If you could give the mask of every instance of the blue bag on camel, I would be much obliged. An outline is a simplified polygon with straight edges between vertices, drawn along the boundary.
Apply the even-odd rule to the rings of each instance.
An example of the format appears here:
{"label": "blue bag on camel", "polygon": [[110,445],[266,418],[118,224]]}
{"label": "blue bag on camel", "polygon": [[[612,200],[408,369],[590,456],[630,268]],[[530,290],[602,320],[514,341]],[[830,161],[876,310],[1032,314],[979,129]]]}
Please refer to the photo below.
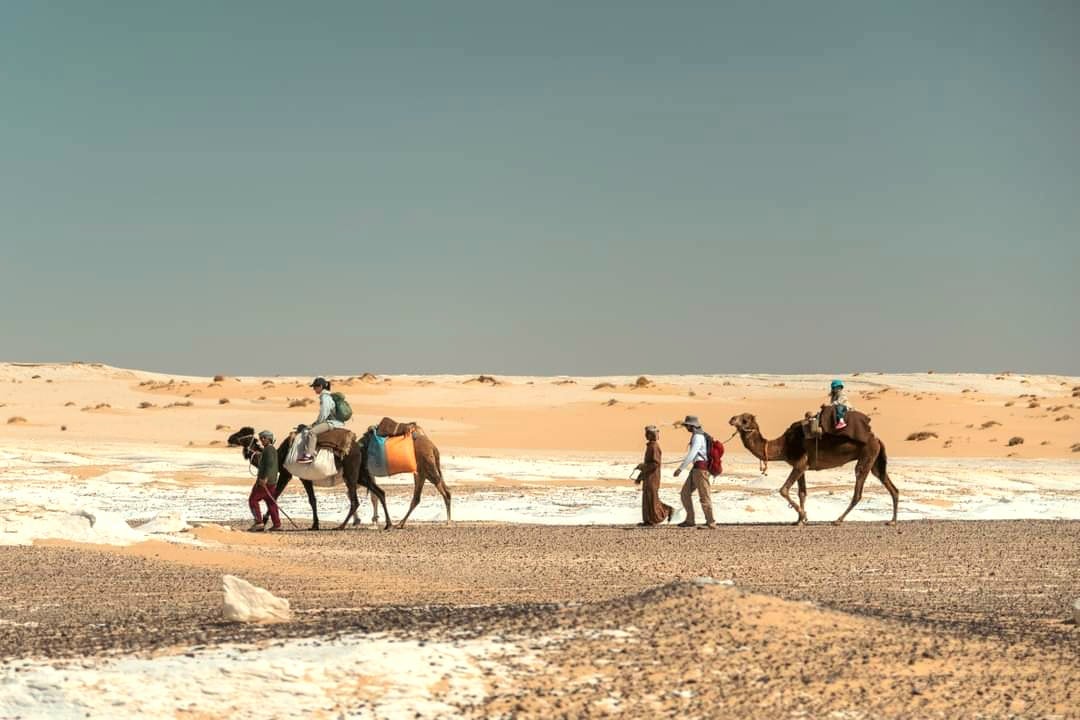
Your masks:
{"label": "blue bag on camel", "polygon": [[367,447],[367,466],[371,475],[377,477],[384,477],[388,475],[387,470],[387,461],[385,445],[386,441],[385,437],[379,435],[375,428],[369,429]]}

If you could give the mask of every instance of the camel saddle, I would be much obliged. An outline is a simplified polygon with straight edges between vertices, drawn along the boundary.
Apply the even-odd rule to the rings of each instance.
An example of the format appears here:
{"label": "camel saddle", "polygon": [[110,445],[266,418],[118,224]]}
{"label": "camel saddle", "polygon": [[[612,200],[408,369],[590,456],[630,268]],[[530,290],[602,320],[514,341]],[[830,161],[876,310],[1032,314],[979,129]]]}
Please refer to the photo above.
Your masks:
{"label": "camel saddle", "polygon": [[376,431],[380,437],[392,437],[412,433],[416,428],[416,422],[403,423],[399,423],[388,417],[384,417],[376,427]]}
{"label": "camel saddle", "polygon": [[846,427],[840,430],[836,429],[836,417],[835,406],[825,405],[818,416],[821,430],[825,434],[842,437],[861,444],[866,444],[873,436],[870,417],[849,407],[845,415]]}
{"label": "camel saddle", "polygon": [[331,449],[336,456],[342,457],[348,454],[356,441],[356,436],[354,432],[346,428],[333,428],[319,434],[317,438],[317,448],[326,448]]}

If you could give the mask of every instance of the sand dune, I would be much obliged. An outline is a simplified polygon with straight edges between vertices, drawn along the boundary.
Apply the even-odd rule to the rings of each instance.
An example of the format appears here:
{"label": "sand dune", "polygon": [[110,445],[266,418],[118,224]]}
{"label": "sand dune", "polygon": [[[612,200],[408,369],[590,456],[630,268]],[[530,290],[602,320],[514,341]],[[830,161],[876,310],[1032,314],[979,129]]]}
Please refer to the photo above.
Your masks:
{"label": "sand dune", "polygon": [[[444,448],[460,451],[527,452],[549,457],[564,452],[639,453],[641,428],[648,423],[669,428],[661,438],[670,452],[684,445],[685,434],[671,426],[685,414],[698,414],[716,437],[729,435],[728,418],[740,412],[754,412],[767,435],[778,436],[787,425],[823,403],[830,377],[821,375],[650,376],[647,387],[636,387],[637,376],[576,378],[498,377],[499,385],[465,382],[477,376],[395,376],[363,379],[359,375],[338,379],[337,387],[348,395],[356,413],[352,425],[361,428],[386,415],[422,422]],[[221,443],[228,431],[246,424],[272,428],[279,433],[314,416],[311,405],[289,406],[310,397],[309,378],[197,378],[78,364],[19,365],[0,364],[0,420],[21,416],[26,422],[0,423],[0,443],[46,447],[61,442],[67,447],[116,442],[203,447]],[[1073,449],[1080,440],[1080,378],[1052,376],[949,374],[873,374],[850,375],[846,380],[853,404],[873,416],[875,430],[889,446],[891,457],[1080,458]],[[920,443],[906,439],[918,431],[934,434]],[[592,389],[609,382],[613,388]]]}

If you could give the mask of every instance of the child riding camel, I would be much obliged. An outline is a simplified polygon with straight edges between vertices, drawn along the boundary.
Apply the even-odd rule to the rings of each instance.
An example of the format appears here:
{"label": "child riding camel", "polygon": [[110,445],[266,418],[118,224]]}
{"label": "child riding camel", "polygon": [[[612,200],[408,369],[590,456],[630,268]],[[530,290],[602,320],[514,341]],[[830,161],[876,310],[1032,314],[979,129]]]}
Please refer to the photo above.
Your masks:
{"label": "child riding camel", "polygon": [[844,391],[844,383],[839,379],[834,379],[831,384],[830,394],[830,398],[829,402],[835,407],[835,414],[836,418],[835,429],[840,430],[846,428],[847,424],[845,420],[845,416],[848,409],[852,409]]}

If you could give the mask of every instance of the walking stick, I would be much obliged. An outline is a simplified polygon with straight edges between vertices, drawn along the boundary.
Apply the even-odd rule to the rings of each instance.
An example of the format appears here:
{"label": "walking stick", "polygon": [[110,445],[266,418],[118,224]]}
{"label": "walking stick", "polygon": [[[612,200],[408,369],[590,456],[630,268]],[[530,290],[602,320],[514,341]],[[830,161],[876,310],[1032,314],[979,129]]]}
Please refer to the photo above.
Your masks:
{"label": "walking stick", "polygon": [[282,514],[283,514],[290,523],[296,530],[301,530],[292,519],[285,511],[276,501],[271,495],[267,494],[267,497],[273,504],[278,510]]}

